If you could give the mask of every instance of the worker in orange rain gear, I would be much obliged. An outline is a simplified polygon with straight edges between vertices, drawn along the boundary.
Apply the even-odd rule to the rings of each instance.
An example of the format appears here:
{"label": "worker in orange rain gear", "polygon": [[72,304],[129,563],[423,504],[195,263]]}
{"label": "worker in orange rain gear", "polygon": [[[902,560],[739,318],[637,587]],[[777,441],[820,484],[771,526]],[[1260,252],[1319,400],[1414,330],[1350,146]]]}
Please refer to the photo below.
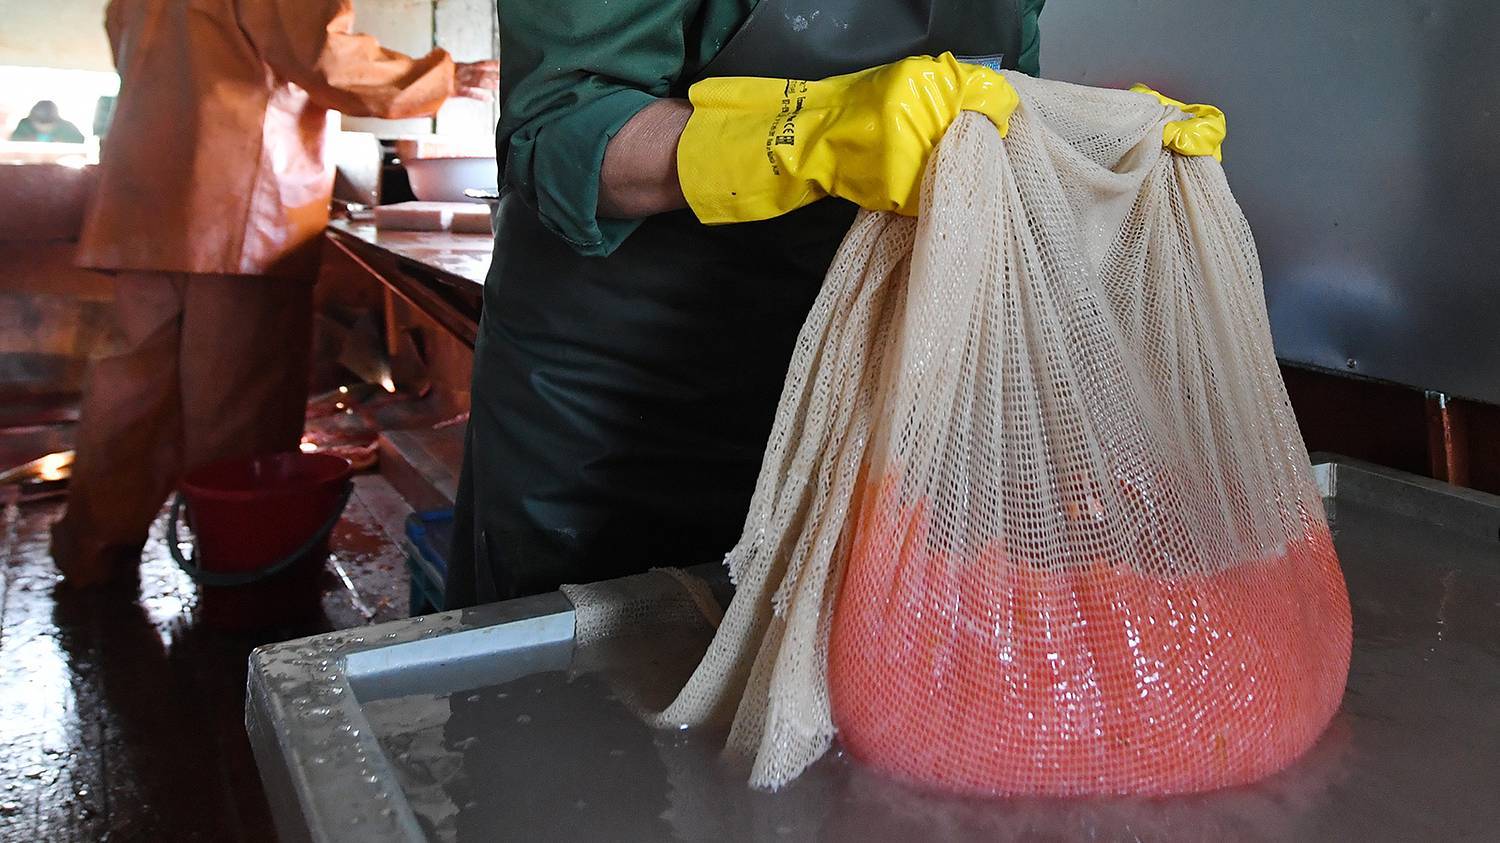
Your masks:
{"label": "worker in orange rain gear", "polygon": [[451,96],[487,97],[498,84],[497,63],[457,64],[441,49],[416,59],[384,49],[372,38],[354,33],[352,0],[111,0],[105,22],[123,86],[103,153],[97,194],[87,215],[78,256],[79,265],[115,273],[117,335],[111,347],[93,360],[86,380],[68,512],[53,528],[52,557],[71,585],[97,584],[133,568],[154,517],[183,472],[219,459],[298,447],[308,384],[312,296],[321,234],[327,222],[334,175],[324,153],[331,109],[357,116],[400,118],[430,116]]}

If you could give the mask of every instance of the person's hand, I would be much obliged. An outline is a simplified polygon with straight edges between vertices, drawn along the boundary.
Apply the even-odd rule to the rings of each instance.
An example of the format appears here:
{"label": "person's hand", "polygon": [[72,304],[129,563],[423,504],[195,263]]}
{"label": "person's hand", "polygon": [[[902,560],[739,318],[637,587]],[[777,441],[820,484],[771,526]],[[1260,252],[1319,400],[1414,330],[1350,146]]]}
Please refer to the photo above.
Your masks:
{"label": "person's hand", "polygon": [[711,78],[696,83],[688,92],[694,109],[678,146],[678,175],[688,204],[704,223],[742,222],[775,217],[831,194],[870,209],[916,215],[922,177],[932,151],[962,110],[981,112],[1004,134],[1019,97],[1002,75],[983,66],[962,63],[948,53],[936,58],[918,57],[817,82],[752,78]]}
{"label": "person's hand", "polygon": [[455,76],[455,96],[482,101],[489,101],[495,96],[499,82],[499,62],[494,60],[457,64]]}

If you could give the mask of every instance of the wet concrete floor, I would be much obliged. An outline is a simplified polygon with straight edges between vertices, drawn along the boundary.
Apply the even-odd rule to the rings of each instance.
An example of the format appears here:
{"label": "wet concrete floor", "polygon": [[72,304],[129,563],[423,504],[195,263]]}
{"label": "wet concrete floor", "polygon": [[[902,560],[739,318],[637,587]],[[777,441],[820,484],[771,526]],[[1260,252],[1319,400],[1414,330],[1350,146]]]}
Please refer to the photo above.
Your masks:
{"label": "wet concrete floor", "polygon": [[408,587],[398,537],[409,508],[380,477],[358,477],[355,495],[332,542],[333,551],[321,581],[323,616],[302,625],[247,634],[218,632],[200,623],[198,589],[170,560],[159,521],[143,555],[139,581],[95,591],[73,591],[60,584],[47,552],[47,528],[62,512],[61,501],[8,504],[0,514],[0,800],[0,841],[274,841],[275,834],[243,728],[246,658],[255,645],[326,631],[405,617]]}

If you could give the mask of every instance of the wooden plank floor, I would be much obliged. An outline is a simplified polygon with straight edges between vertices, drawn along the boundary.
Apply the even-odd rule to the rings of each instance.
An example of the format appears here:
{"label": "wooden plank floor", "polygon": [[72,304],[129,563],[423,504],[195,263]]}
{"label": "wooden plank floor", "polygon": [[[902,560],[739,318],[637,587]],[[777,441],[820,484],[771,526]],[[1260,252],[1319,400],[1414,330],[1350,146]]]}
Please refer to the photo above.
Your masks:
{"label": "wooden plank floor", "polygon": [[139,584],[102,591],[76,592],[59,587],[47,550],[47,528],[62,513],[60,502],[7,506],[0,518],[0,557],[5,581],[0,589],[0,841],[271,841],[276,838],[242,725],[247,655],[256,645],[327,630],[404,617],[408,598],[403,558],[398,539],[408,507],[383,479],[363,475],[333,542],[323,589],[324,618],[307,626],[247,635],[216,632],[196,624],[197,588],[171,562],[158,525],[144,555]]}

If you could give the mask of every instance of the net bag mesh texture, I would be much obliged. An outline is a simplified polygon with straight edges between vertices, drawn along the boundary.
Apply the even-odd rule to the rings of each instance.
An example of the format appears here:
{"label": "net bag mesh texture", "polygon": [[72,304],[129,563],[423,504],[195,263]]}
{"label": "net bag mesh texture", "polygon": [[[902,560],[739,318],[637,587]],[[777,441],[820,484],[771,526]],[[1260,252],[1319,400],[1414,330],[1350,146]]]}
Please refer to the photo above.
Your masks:
{"label": "net bag mesh texture", "polygon": [[658,725],[696,725],[733,717],[726,751],[753,758],[752,785],[776,789],[827,751],[836,733],[853,756],[899,778],[967,793],[1159,795],[1207,790],[1256,780],[1287,765],[1315,742],[1340,704],[1352,646],[1348,597],[1318,493],[1275,360],[1254,241],[1217,161],[1163,150],[1163,127],[1185,115],[1149,96],[1007,75],[1022,99],[1004,140],[986,119],[967,113],[953,125],[931,161],[917,220],[866,212],[849,231],[799,339],[743,535],[727,560],[738,589],[704,661]]}
{"label": "net bag mesh texture", "polygon": [[590,584],[564,584],[560,590],[573,603],[575,614],[574,647],[587,647],[618,636],[651,632],[670,634],[702,625],[717,627],[724,615],[707,583],[681,569],[662,568],[631,576]]}

